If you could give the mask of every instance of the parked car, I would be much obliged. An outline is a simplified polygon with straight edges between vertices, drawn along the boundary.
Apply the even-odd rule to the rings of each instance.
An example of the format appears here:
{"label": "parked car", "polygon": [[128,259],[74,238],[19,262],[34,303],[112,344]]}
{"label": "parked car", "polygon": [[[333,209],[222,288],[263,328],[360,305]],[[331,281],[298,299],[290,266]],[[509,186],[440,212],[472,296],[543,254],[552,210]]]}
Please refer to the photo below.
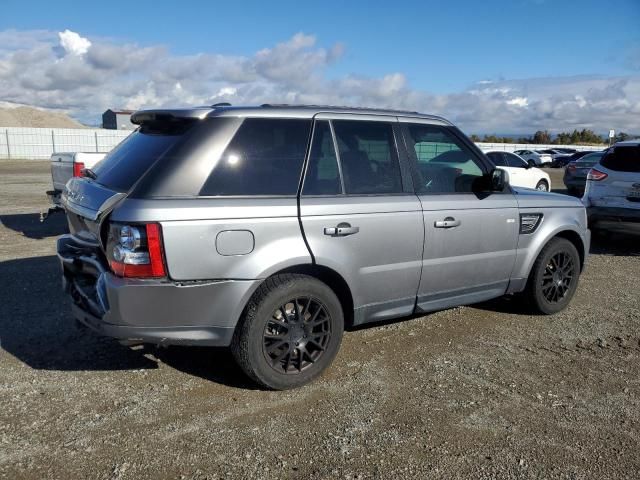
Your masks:
{"label": "parked car", "polygon": [[536,310],[548,315],[564,309],[574,295],[590,244],[585,207],[573,197],[508,186],[505,172],[496,168],[464,134],[441,117],[408,112],[330,107],[264,105],[260,107],[229,107],[139,111],[130,118],[141,126],[95,167],[94,176],[72,178],[63,197],[71,233],[58,239],[57,249],[75,318],[104,335],[150,343],[229,346],[241,369],[258,384],[275,390],[296,387],[313,380],[331,363],[339,348],[344,327],[465,305],[520,291]]}
{"label": "parked car", "polygon": [[566,159],[568,159],[573,153],[568,153],[563,151],[559,149],[545,149],[537,151],[538,153],[551,155],[552,160],[550,166],[553,168],[558,168],[559,164]]}
{"label": "parked car", "polygon": [[559,152],[570,154],[578,153],[576,149],[572,148],[564,147],[557,147],[553,149]]}
{"label": "parked car", "polygon": [[553,162],[552,166],[559,168],[565,167],[570,163],[576,161],[586,155],[595,152],[594,150],[589,150],[585,151],[581,151],[573,153],[566,157],[559,158]]}
{"label": "parked car", "polygon": [[50,163],[53,189],[46,192],[51,206],[47,213],[41,214],[41,220],[44,220],[49,213],[61,208],[61,195],[64,190],[66,183],[73,177],[78,177],[82,175],[82,171],[86,168],[92,169],[97,162],[104,158],[105,153],[65,152],[53,153],[50,158]]}
{"label": "parked car", "polygon": [[494,151],[486,153],[495,166],[505,171],[509,174],[509,182],[512,186],[530,188],[542,191],[550,191],[551,187],[551,183],[550,176],[545,172],[533,166],[517,155],[509,152]]}
{"label": "parked car", "polygon": [[607,150],[598,163],[594,165],[588,173],[583,201],[587,209],[591,228],[600,231],[620,231],[634,233],[640,233],[640,140],[617,142],[613,147]]}
{"label": "parked car", "polygon": [[536,166],[540,166],[549,165],[552,163],[553,159],[550,154],[542,153],[538,151],[530,150],[518,150],[514,152],[514,153],[522,158],[526,161],[533,161]]}
{"label": "parked car", "polygon": [[591,168],[598,163],[604,154],[604,152],[593,152],[567,165],[564,174],[563,180],[569,194],[575,196],[581,197],[584,192],[587,176]]}

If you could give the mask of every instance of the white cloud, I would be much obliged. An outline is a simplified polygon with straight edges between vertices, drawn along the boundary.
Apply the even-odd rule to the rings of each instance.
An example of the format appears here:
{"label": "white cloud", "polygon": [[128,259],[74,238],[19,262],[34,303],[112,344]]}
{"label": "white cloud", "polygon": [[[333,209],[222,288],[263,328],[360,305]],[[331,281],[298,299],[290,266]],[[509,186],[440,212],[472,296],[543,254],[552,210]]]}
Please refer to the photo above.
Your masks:
{"label": "white cloud", "polygon": [[527,97],[517,97],[507,100],[507,104],[510,105],[514,105],[520,107],[524,107],[528,106],[528,101]]}
{"label": "white cloud", "polygon": [[118,44],[100,39],[89,39],[67,29],[63,32],[0,30],[0,100],[66,110],[83,121],[96,121],[106,108],[138,108],[211,104],[219,102],[238,104],[284,103],[307,103],[383,107],[422,111],[441,115],[451,120],[469,133],[530,133],[538,129],[569,130],[576,128],[593,128],[600,132],[613,128],[617,130],[640,132],[640,75],[622,77],[584,76],[511,80],[480,80],[463,91],[437,95],[411,87],[409,79],[401,72],[390,72],[377,78],[353,74],[336,77],[327,75],[329,67],[343,57],[345,45],[319,46],[315,36],[299,32],[288,40],[262,49],[252,55],[240,56],[208,52],[192,55],[174,55],[161,45],[141,46],[133,44]]}
{"label": "white cloud", "polygon": [[91,42],[77,33],[67,29],[63,32],[58,33],[61,47],[69,54],[74,55],[82,55],[86,53],[91,46]]}

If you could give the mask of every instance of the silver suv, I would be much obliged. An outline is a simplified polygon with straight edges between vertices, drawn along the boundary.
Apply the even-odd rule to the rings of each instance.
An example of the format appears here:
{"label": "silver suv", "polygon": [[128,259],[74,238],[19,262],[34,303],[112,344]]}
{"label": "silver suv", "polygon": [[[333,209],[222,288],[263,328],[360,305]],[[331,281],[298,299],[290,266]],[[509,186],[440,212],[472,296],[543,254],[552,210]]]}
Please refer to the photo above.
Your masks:
{"label": "silver suv", "polygon": [[445,119],[413,112],[310,106],[263,105],[259,107],[218,106],[181,110],[153,110],[136,112],[131,120],[140,127],[93,169],[84,169],[84,177],[70,179],[64,198],[71,233],[60,238],[57,248],[76,319],[104,335],[150,343],[229,346],[242,369],[256,382],[268,388],[285,389],[303,385],[319,375],[336,356],[345,327],[413,315],[521,292],[536,310],[549,315],[566,307],[574,294],[589,247],[590,235],[584,205],[572,197],[509,187],[508,180],[469,139]]}

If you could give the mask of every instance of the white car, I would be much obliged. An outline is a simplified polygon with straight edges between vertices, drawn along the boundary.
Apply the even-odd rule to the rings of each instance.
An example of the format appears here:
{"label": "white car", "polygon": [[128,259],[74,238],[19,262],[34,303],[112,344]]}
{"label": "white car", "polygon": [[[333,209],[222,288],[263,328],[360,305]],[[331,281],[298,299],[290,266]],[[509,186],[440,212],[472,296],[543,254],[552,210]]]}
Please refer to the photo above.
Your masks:
{"label": "white car", "polygon": [[530,188],[542,191],[550,191],[551,187],[550,176],[545,172],[537,168],[532,166],[522,158],[515,154],[509,152],[491,151],[486,154],[499,169],[506,171],[509,175],[509,181],[512,186]]}
{"label": "white car", "polygon": [[590,228],[597,231],[621,231],[629,233],[640,233],[640,140],[619,142],[607,150],[598,163],[588,172],[583,202],[587,208]]}
{"label": "white car", "polygon": [[514,152],[514,153],[526,161],[532,161],[538,166],[542,166],[546,164],[550,164],[554,161],[552,155],[540,151],[532,150],[518,150]]}

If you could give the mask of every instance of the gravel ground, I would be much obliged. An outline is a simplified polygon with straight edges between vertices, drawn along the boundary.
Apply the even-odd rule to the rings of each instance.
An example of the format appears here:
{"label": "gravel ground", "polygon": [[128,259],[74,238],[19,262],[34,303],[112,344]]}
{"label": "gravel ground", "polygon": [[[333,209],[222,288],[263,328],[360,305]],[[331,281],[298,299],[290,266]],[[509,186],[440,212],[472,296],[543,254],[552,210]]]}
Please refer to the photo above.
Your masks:
{"label": "gravel ground", "polygon": [[[614,236],[594,243],[588,266],[571,307],[556,316],[530,316],[513,298],[448,310],[421,317],[347,332],[335,363],[318,382],[291,392],[259,391],[240,374],[227,351],[198,348],[129,348],[76,327],[61,289],[53,242],[66,229],[62,215],[53,215],[43,226],[38,221],[38,212],[46,207],[48,164],[1,162],[0,175],[0,478],[95,478],[114,479],[163,478],[556,478],[637,478],[640,471],[640,290],[640,243],[637,238]],[[560,171],[553,171],[555,186],[561,185]]]}

